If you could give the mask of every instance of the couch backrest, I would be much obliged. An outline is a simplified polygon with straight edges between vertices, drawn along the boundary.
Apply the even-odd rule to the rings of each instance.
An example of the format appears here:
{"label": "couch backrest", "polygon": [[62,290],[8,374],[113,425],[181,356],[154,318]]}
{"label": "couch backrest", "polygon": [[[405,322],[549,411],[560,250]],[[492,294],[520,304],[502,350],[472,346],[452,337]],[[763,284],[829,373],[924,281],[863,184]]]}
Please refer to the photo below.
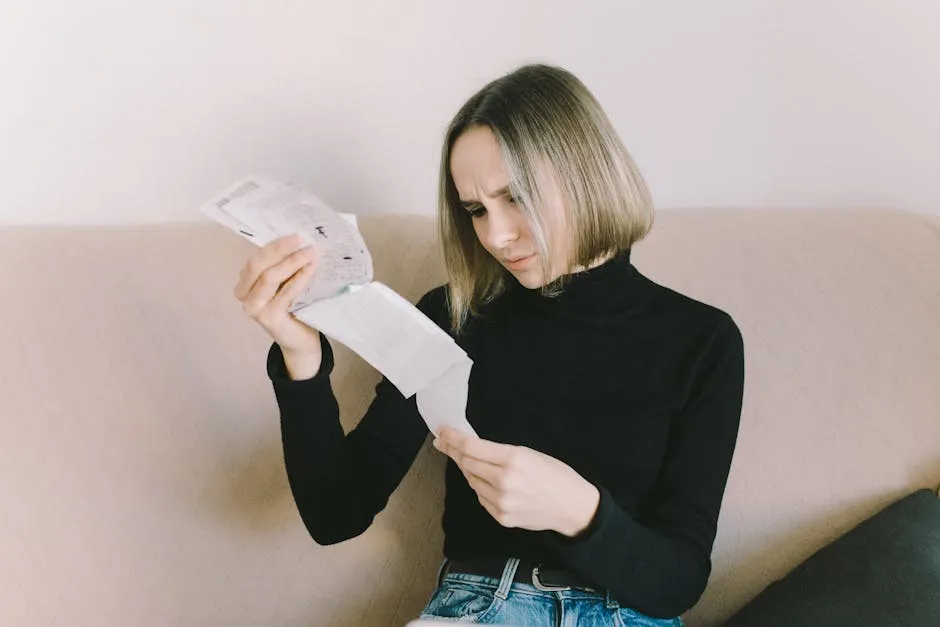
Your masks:
{"label": "couch backrest", "polygon": [[810,554],[892,500],[916,488],[940,485],[940,221],[911,213],[873,211],[789,212],[761,211],[662,212],[649,240],[637,246],[636,265],[657,281],[729,311],[737,321],[745,338],[746,364],[745,400],[737,448],[720,520],[709,589],[688,620],[690,625],[714,625]]}
{"label": "couch backrest", "polygon": [[[263,369],[268,339],[242,312],[230,292],[251,246],[212,224],[116,228],[8,227],[0,230],[0,307],[0,491],[7,506],[0,522],[2,625],[401,625],[416,615],[428,597],[440,557],[441,457],[426,447],[387,508],[364,536],[335,547],[316,547],[296,515],[282,467],[276,405]],[[898,495],[940,480],[940,222],[898,212],[661,211],[652,235],[635,248],[634,263],[652,279],[725,309],[737,319],[745,338],[748,368],[742,429],[721,519],[712,583],[688,624],[713,625],[812,551]],[[444,279],[433,241],[433,220],[415,216],[362,217],[361,226],[374,256],[377,277],[413,300]],[[340,346],[333,378],[348,428],[368,405],[377,374]]]}

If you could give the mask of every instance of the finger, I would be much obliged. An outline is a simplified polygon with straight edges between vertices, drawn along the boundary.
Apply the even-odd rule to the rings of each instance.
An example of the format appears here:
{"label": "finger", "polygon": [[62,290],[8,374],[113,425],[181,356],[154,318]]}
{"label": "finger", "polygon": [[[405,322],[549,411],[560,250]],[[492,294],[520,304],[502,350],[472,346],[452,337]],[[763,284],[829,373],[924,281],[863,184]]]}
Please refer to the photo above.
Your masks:
{"label": "finger", "polygon": [[307,249],[302,249],[293,253],[278,263],[266,269],[256,280],[242,300],[244,310],[252,317],[256,317],[264,309],[282,286],[299,270],[309,262]]}
{"label": "finger", "polygon": [[298,233],[272,240],[253,253],[241,270],[239,282],[235,289],[235,295],[240,300],[244,300],[254,283],[263,271],[300,246],[302,240]]}
{"label": "finger", "polygon": [[496,506],[495,503],[485,497],[478,495],[478,500],[491,517],[502,526],[508,528],[516,526],[513,521],[511,515],[503,511]]}
{"label": "finger", "polygon": [[490,478],[495,478],[498,472],[500,467],[471,457],[468,457],[452,446],[448,446],[446,442],[440,438],[434,439],[434,447],[441,452],[451,458],[467,479],[475,469],[479,474],[480,479],[488,482]]}
{"label": "finger", "polygon": [[464,432],[448,426],[446,426],[441,429],[438,436],[437,441],[443,444],[453,450],[463,451],[466,445],[466,442],[472,439],[480,439],[476,435]]}
{"label": "finger", "polygon": [[436,448],[454,461],[458,466],[462,468],[466,461],[470,459],[460,448],[448,443],[445,439],[438,437],[433,443]]}
{"label": "finger", "polygon": [[504,477],[506,473],[505,468],[488,462],[465,456],[459,465],[464,472],[475,476],[493,486],[503,487],[504,483]]}
{"label": "finger", "polygon": [[302,240],[298,234],[277,239],[267,244],[252,255],[241,270],[240,277],[234,291],[237,299],[242,301],[246,299],[249,293],[261,275],[271,267],[281,262],[287,257],[301,249]]}
{"label": "finger", "polygon": [[243,301],[244,309],[253,318],[265,308],[284,282],[288,280],[298,270],[311,261],[311,249],[306,247],[291,254],[282,261],[267,269],[260,275]]}
{"label": "finger", "polygon": [[303,293],[315,273],[316,268],[316,264],[312,262],[305,265],[291,276],[276,293],[265,309],[282,309],[286,310],[292,305],[294,300]]}
{"label": "finger", "polygon": [[433,441],[433,445],[441,452],[452,460],[460,467],[463,461],[463,455],[456,448],[448,446],[446,442],[439,438],[438,438]]}
{"label": "finger", "polygon": [[461,455],[502,466],[507,464],[517,452],[520,447],[482,439],[471,434],[461,432],[455,429],[445,428],[441,432],[440,440],[449,451],[455,451]]}
{"label": "finger", "polygon": [[458,441],[462,436],[471,435],[450,426],[443,426],[438,434],[438,437],[445,441]]}
{"label": "finger", "polygon": [[255,252],[244,265],[240,273],[240,279],[234,290],[237,300],[244,300],[262,273],[272,266],[282,261],[285,257],[299,249],[304,242],[298,233],[273,240]]}
{"label": "finger", "polygon": [[506,495],[504,494],[493,485],[484,479],[471,473],[465,471],[462,473],[470,486],[478,496],[486,499],[493,504],[497,504],[505,501]]}

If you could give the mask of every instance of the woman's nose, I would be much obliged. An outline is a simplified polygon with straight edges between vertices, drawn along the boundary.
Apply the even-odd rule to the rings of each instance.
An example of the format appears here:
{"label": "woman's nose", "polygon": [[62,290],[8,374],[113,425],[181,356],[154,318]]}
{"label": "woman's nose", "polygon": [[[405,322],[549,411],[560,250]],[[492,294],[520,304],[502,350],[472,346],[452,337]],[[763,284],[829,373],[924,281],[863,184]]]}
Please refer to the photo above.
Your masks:
{"label": "woman's nose", "polygon": [[495,248],[502,248],[511,243],[519,239],[521,233],[521,229],[515,216],[511,215],[509,211],[501,210],[488,211],[488,239],[491,246]]}

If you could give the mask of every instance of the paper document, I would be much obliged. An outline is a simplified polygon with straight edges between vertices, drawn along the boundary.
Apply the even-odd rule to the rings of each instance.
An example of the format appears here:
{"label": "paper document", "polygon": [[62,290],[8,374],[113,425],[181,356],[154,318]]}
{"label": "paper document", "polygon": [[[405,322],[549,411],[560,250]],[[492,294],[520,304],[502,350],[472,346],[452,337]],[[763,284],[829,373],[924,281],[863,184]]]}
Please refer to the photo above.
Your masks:
{"label": "paper document", "polygon": [[[466,357],[452,365],[438,378],[417,392],[416,399],[418,408],[432,432],[438,433],[443,426],[454,426],[466,421],[465,415],[467,402],[468,384],[472,363],[470,358]],[[475,433],[471,427],[470,432]]]}
{"label": "paper document", "polygon": [[405,299],[383,284],[373,281],[372,259],[357,228],[355,217],[349,214],[338,214],[313,194],[294,185],[262,177],[249,177],[235,184],[202,206],[201,212],[259,246],[286,235],[300,233],[306,243],[313,243],[317,252],[317,269],[308,287],[289,310],[297,319],[347,346],[378,370],[406,397],[415,396],[419,411],[433,434],[445,425],[476,434],[466,419],[467,387],[472,361],[450,336]]}
{"label": "paper document", "polygon": [[443,331],[406,300],[383,284],[374,282],[364,286],[351,287],[345,294],[313,303],[294,314],[298,319],[336,339],[354,351],[386,376],[404,396],[409,397],[431,384],[453,365],[469,359],[461,348]]}
{"label": "paper document", "polygon": [[203,206],[202,212],[260,246],[282,236],[297,233],[301,234],[304,245],[313,244],[317,251],[317,272],[305,291],[296,300],[290,311],[294,312],[317,300],[332,296],[348,286],[369,283],[373,277],[371,257],[355,225],[335,212],[315,195],[294,185],[262,177],[251,177],[238,182]]}

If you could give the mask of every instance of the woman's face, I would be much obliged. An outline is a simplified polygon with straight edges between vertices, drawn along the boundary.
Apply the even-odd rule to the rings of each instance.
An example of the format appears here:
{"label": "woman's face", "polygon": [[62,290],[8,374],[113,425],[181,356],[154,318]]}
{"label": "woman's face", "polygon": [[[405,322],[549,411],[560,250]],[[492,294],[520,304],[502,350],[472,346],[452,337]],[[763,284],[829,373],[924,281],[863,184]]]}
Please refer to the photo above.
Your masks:
{"label": "woman's face", "polygon": [[552,194],[552,206],[547,213],[554,218],[549,225],[549,250],[553,251],[551,262],[551,276],[543,278],[543,268],[537,246],[525,217],[510,194],[508,175],[502,159],[498,143],[492,131],[487,126],[476,126],[467,130],[457,138],[451,150],[450,169],[462,205],[471,215],[475,232],[482,246],[525,287],[532,289],[540,287],[562,275],[567,269],[568,244],[563,237],[563,215],[559,194]]}

